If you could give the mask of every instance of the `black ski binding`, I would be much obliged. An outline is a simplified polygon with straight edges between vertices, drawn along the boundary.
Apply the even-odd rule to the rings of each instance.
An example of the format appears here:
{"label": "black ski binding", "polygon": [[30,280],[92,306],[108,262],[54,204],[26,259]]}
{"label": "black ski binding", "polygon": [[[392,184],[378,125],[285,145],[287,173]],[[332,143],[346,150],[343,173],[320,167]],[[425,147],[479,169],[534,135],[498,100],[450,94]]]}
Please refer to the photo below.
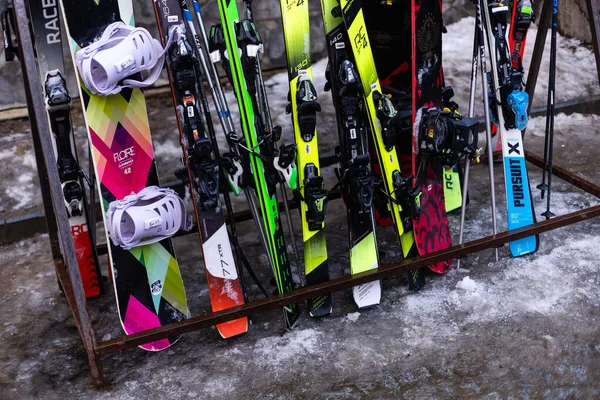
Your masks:
{"label": "black ski binding", "polygon": [[430,108],[423,113],[419,130],[419,149],[423,154],[437,157],[441,160],[443,165],[454,165],[463,156],[478,157],[479,151],[477,147],[478,135],[478,121],[474,119],[461,116],[457,111],[442,111],[437,108]]}
{"label": "black ski binding", "polygon": [[314,164],[310,163],[305,166],[305,178],[303,183],[304,193],[304,200],[307,206],[306,217],[309,230],[313,231],[320,230],[324,221],[327,202],[327,192],[323,186],[323,178],[318,175],[318,169]]}
{"label": "black ski binding", "polygon": [[317,100],[317,93],[310,79],[305,75],[301,75],[298,80],[298,86],[296,94],[297,100],[297,112],[298,122],[303,140],[307,142],[311,141],[315,134],[316,122],[316,113],[321,111],[321,107]]}
{"label": "black ski binding", "polygon": [[13,7],[12,2],[9,1],[5,8],[2,12],[0,16],[0,20],[2,27],[4,40],[5,56],[5,61],[7,62],[14,61],[15,57],[18,58],[18,45],[16,39],[13,43],[13,32],[15,32],[14,8]]}
{"label": "black ski binding", "polygon": [[399,133],[397,127],[402,125],[397,111],[388,96],[384,95],[377,91],[373,91],[373,98],[377,112],[377,116],[381,124],[381,133],[383,142],[385,147],[388,151],[393,148],[398,137]]}

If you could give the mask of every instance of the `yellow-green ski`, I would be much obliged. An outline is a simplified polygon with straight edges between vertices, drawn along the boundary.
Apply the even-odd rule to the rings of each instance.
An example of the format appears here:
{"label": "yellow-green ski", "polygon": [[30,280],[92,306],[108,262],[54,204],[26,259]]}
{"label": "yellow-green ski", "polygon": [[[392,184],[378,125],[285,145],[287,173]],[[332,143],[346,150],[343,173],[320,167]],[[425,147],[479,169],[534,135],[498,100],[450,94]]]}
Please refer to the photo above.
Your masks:
{"label": "yellow-green ski", "polygon": [[[291,104],[288,110],[292,115],[296,148],[298,175],[296,194],[300,199],[300,209],[302,228],[306,282],[307,286],[329,280],[328,262],[324,224],[325,211],[327,202],[327,193],[323,187],[323,179],[320,175],[318,143],[316,124],[316,115],[321,109],[317,99],[317,93],[312,83],[309,12],[307,0],[280,0],[287,61]],[[330,314],[332,310],[331,296],[327,295],[308,300],[309,314],[313,317],[320,317]]]}

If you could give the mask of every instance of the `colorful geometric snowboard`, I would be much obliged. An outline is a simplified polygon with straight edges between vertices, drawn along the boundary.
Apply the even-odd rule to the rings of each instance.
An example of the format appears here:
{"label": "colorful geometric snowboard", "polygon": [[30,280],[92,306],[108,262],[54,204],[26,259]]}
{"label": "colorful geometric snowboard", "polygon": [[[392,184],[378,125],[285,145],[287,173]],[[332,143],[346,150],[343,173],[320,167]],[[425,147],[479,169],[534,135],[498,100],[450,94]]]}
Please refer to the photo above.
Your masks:
{"label": "colorful geometric snowboard", "polygon": [[[80,81],[80,93],[84,106],[84,113],[92,150],[92,156],[103,205],[103,214],[112,201],[140,191],[146,186],[159,184],[150,134],[144,94],[139,90],[124,89],[118,94],[104,97],[91,94]],[[125,333],[132,334],[188,318],[189,314],[183,283],[170,239],[153,244],[133,248],[127,251],[113,244],[106,234],[113,270],[115,291],[119,314]],[[61,4],[73,59],[76,51],[92,43],[108,24],[120,20],[133,26],[133,9],[131,0],[64,0]],[[143,349],[155,351],[165,349],[175,342],[180,337],[173,337],[141,345]]]}

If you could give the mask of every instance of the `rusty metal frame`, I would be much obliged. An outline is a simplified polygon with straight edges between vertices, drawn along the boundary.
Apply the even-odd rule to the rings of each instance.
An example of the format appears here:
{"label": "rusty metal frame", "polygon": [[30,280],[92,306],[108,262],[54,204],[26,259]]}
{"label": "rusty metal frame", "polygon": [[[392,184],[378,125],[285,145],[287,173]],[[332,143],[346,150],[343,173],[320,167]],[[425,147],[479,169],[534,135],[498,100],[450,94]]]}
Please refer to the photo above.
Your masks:
{"label": "rusty metal frame", "polygon": [[[37,70],[24,0],[14,0],[14,5],[21,63],[27,96],[27,101],[42,192],[45,213],[55,269],[72,312],[87,355],[95,385],[104,385],[100,356],[137,346],[141,344],[211,326],[221,322],[266,311],[318,296],[347,289],[372,280],[396,277],[411,269],[420,268],[439,261],[460,257],[487,249],[498,247],[513,240],[541,233],[600,216],[600,205],[557,217],[522,228],[493,235],[419,257],[382,266],[378,269],[353,276],[346,276],[316,285],[299,289],[283,295],[278,295],[219,312],[207,314],[140,333],[97,342],[86,306],[86,301],[62,197],[56,162],[54,158],[49,125],[43,101],[42,88]],[[558,166],[553,166],[553,174],[590,194],[600,198],[600,186],[579,177]],[[593,13],[590,5],[590,21],[596,21],[593,29],[596,57],[600,61],[597,37],[600,19],[597,6]],[[543,159],[531,153],[526,153],[526,161],[543,168]],[[248,217],[242,213],[239,218]]]}

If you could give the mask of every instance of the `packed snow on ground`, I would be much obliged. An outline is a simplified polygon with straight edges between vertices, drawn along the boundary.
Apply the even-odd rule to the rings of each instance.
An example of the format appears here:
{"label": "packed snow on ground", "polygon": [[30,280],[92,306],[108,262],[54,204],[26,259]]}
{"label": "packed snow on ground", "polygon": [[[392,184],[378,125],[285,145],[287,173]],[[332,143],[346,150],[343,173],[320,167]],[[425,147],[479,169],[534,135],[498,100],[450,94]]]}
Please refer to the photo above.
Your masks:
{"label": "packed snow on ground", "polygon": [[11,172],[6,181],[10,180],[10,184],[5,183],[4,192],[5,196],[2,196],[5,200],[10,199],[10,207],[5,207],[3,202],[3,209],[15,211],[30,206],[34,198],[39,190],[35,179],[36,167],[35,157],[32,150],[29,149],[22,151],[16,146],[12,146],[10,149],[0,150],[0,163],[4,166]]}

